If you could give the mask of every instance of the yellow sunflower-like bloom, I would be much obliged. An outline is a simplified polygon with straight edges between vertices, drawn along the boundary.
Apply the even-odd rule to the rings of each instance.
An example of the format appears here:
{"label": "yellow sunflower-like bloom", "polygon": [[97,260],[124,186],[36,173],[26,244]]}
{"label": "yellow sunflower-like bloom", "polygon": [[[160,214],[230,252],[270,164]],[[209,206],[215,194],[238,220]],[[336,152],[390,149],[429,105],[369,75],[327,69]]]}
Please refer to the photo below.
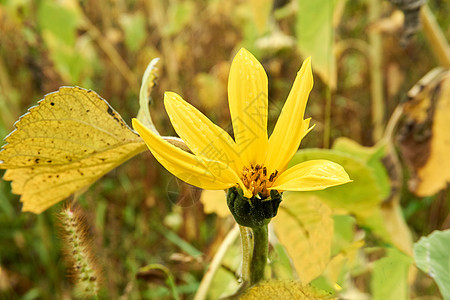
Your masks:
{"label": "yellow sunflower-like bloom", "polygon": [[156,159],[170,172],[185,182],[201,188],[214,190],[240,187],[245,198],[257,197],[263,199],[269,197],[271,189],[280,192],[287,191],[306,191],[319,190],[349,182],[349,176],[341,166],[328,160],[313,160],[301,163],[287,169],[287,165],[297,150],[303,137],[314,127],[309,127],[310,119],[303,119],[308,97],[313,85],[313,80],[310,59],[305,60],[297,76],[271,136],[268,139],[267,128],[268,102],[268,79],[263,67],[253,55],[245,49],[241,49],[234,58],[230,71],[228,85],[229,104],[235,140],[225,131],[214,124],[198,110],[173,92],[166,92],[164,100],[165,107],[176,132],[194,154],[184,151],[163,140],[159,135],[151,131],[136,119],[133,119],[133,127],[141,136]]}

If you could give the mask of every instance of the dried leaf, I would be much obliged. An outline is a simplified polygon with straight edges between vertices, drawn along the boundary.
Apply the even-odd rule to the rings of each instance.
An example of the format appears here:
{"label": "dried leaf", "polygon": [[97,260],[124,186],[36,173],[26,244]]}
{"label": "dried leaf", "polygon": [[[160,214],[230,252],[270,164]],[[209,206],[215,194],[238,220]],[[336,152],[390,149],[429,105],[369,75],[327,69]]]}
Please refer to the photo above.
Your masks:
{"label": "dried leaf", "polygon": [[433,195],[445,188],[450,181],[450,117],[450,71],[438,71],[428,75],[409,91],[409,95],[411,99],[405,103],[404,109],[407,119],[402,129],[400,139],[401,150],[402,154],[411,167],[413,172],[412,178],[409,184],[409,188],[417,195],[422,197]]}

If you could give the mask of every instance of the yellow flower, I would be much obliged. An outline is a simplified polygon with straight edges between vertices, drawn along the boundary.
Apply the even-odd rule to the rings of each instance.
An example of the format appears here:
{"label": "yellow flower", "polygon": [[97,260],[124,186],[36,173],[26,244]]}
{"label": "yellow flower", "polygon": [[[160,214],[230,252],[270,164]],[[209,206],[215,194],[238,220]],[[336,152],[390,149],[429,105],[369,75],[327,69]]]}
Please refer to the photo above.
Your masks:
{"label": "yellow flower", "polygon": [[245,49],[241,49],[234,58],[230,70],[228,86],[229,107],[231,115],[234,134],[234,140],[222,129],[214,124],[198,110],[173,92],[166,92],[164,99],[165,108],[176,132],[194,154],[184,151],[163,140],[160,136],[150,130],[137,120],[133,118],[133,128],[140,134],[155,157],[168,171],[189,184],[205,189],[217,190],[240,186],[246,198],[256,197],[264,199],[270,195],[270,190],[285,191],[304,191],[319,190],[349,182],[350,178],[341,166],[333,162],[325,160],[313,160],[301,163],[287,169],[287,165],[297,150],[302,139],[313,127],[309,127],[310,118],[303,120],[306,103],[313,84],[310,58],[305,60],[297,76],[271,136],[268,139],[267,128],[268,102],[268,79],[263,67],[253,55]]}

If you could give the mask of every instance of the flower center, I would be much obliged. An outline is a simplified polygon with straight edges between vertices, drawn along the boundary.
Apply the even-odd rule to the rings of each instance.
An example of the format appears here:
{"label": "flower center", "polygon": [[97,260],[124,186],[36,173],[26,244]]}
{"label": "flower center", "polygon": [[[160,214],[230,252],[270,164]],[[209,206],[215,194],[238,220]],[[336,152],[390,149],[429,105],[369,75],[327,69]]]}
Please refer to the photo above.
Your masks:
{"label": "flower center", "polygon": [[278,171],[276,170],[267,177],[267,168],[261,165],[257,164],[255,165],[250,165],[250,167],[245,166],[243,169],[242,176],[241,178],[245,186],[252,192],[253,196],[259,195],[262,199],[268,198],[271,192],[268,190],[273,184],[278,175]]}

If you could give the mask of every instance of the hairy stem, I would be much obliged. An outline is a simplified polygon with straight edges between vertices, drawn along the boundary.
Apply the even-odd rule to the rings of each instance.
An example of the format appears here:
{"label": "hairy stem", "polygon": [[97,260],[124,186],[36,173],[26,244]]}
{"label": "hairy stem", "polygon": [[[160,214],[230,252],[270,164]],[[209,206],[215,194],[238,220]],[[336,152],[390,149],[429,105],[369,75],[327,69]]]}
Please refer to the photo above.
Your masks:
{"label": "hairy stem", "polygon": [[264,226],[256,227],[252,228],[253,232],[253,236],[254,242],[252,259],[250,265],[250,281],[251,285],[253,285],[264,279],[264,273],[265,267],[268,257],[268,228],[267,224],[263,225]]}

